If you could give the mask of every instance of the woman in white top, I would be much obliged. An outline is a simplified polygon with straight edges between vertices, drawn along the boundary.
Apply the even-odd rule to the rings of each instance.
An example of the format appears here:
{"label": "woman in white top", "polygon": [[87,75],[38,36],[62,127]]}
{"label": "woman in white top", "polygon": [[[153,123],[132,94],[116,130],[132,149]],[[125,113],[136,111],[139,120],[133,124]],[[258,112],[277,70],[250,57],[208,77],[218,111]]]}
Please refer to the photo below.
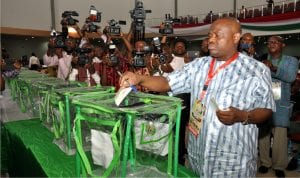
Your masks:
{"label": "woman in white top", "polygon": [[38,58],[36,57],[35,53],[32,53],[31,57],[29,59],[29,69],[32,70],[38,70],[40,66],[40,63]]}

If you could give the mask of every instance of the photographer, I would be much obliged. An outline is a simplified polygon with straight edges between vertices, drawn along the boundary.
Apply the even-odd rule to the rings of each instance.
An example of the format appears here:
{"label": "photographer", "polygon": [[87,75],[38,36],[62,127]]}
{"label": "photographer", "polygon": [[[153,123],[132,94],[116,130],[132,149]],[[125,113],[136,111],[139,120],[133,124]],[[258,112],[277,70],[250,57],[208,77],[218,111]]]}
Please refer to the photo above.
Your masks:
{"label": "photographer", "polygon": [[71,70],[71,64],[73,57],[71,54],[69,54],[64,50],[65,46],[65,42],[63,38],[64,37],[57,36],[55,40],[56,41],[55,48],[55,54],[57,55],[58,59],[58,63],[57,78],[60,78],[64,80],[67,80],[70,72]]}
{"label": "photographer", "polygon": [[[126,46],[128,50],[127,56],[129,64],[131,67],[131,71],[137,74],[143,75],[150,76],[150,71],[151,65],[150,61],[151,55],[148,50],[148,47],[145,41],[139,40],[135,42],[134,47],[132,46],[126,38],[123,38]],[[147,89],[138,86],[137,89],[141,91],[145,91]]]}
{"label": "photographer", "polygon": [[58,64],[58,58],[56,54],[55,53],[55,49],[54,47],[50,47],[48,44],[48,48],[46,52],[43,57],[43,64],[48,67],[53,66],[57,66]]}
{"label": "photographer", "polygon": [[106,47],[104,41],[100,38],[101,39],[97,39],[97,41],[93,43],[94,49],[93,48],[94,56],[92,60],[92,64],[94,67],[96,73],[100,76],[101,76],[101,82],[100,80],[101,85],[105,85],[104,84],[102,81],[102,77],[103,73],[104,61],[103,63],[105,56],[106,58]]}
{"label": "photographer", "polygon": [[[109,33],[106,34],[107,36],[108,41],[110,41],[107,45],[107,51],[106,55],[104,59],[103,69],[101,81],[102,81],[104,85],[110,85],[114,86],[118,89],[119,88],[119,84],[118,79],[119,81],[119,76],[117,72],[118,71],[122,73],[128,70],[129,66],[129,60],[125,57],[123,56],[127,56],[127,50],[122,50],[119,40],[120,38],[124,43],[130,43],[126,40],[126,36],[121,32],[120,31],[120,35],[113,35]],[[124,45],[127,46],[126,44]]]}
{"label": "photographer", "polygon": [[84,44],[79,48],[77,50],[77,56],[76,61],[78,68],[78,81],[82,82],[86,82],[88,85],[89,86],[101,85],[100,82],[101,79],[100,78],[99,74],[96,72],[95,67],[93,62],[94,54],[94,46],[90,43],[88,42]]}
{"label": "photographer", "polygon": [[160,70],[160,74],[164,76],[168,75],[167,74],[177,70],[181,70],[185,64],[189,62],[189,60],[186,53],[186,49],[187,43],[185,39],[181,38],[177,38],[174,42],[173,55],[172,53],[173,58],[168,63],[160,64],[159,68]]}

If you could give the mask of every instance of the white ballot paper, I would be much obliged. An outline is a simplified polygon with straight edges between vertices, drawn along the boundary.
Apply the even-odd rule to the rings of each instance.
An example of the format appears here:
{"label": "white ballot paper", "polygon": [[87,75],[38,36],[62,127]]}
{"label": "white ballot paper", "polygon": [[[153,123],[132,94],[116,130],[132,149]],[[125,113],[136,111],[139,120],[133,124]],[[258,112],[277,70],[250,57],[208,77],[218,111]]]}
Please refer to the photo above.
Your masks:
{"label": "white ballot paper", "polygon": [[210,102],[211,103],[209,103],[212,109],[216,111],[219,110],[219,107],[217,103],[216,102],[215,98],[213,97],[211,97]]}
{"label": "white ballot paper", "polygon": [[112,160],[114,155],[114,150],[110,134],[97,130],[91,129],[91,151],[94,164],[102,166],[106,168],[108,167]]}
{"label": "white ballot paper", "polygon": [[132,89],[132,87],[123,88],[125,87],[121,88],[120,88],[116,94],[114,100],[115,98],[115,103],[118,107],[122,102],[127,96],[131,91]]}

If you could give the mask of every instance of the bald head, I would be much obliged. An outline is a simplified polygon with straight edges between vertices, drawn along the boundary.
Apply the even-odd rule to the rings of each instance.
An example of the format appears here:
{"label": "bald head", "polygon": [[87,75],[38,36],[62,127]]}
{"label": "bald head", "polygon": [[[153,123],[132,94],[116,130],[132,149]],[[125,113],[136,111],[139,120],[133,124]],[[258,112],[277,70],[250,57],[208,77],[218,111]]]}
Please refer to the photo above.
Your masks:
{"label": "bald head", "polygon": [[216,20],[216,21],[213,22],[212,26],[214,25],[218,25],[220,24],[226,27],[232,28],[231,29],[233,34],[234,33],[241,33],[241,26],[238,20],[234,18],[228,17],[224,17],[226,18],[221,18]]}
{"label": "bald head", "polygon": [[212,56],[220,60],[227,60],[237,52],[237,48],[241,35],[241,28],[240,23],[236,20],[238,19],[230,18],[223,18],[216,20],[211,26],[209,32],[209,43],[208,47],[211,55]]}

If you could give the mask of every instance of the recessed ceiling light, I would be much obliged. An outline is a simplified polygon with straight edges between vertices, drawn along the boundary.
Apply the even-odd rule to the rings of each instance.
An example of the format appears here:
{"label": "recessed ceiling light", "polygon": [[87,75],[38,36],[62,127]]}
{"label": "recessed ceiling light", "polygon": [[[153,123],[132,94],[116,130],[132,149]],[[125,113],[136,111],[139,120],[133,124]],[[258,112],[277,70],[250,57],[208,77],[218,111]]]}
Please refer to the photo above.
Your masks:
{"label": "recessed ceiling light", "polygon": [[31,38],[34,39],[32,38],[36,38],[32,36]]}
{"label": "recessed ceiling light", "polygon": [[29,39],[25,38],[26,41]]}

